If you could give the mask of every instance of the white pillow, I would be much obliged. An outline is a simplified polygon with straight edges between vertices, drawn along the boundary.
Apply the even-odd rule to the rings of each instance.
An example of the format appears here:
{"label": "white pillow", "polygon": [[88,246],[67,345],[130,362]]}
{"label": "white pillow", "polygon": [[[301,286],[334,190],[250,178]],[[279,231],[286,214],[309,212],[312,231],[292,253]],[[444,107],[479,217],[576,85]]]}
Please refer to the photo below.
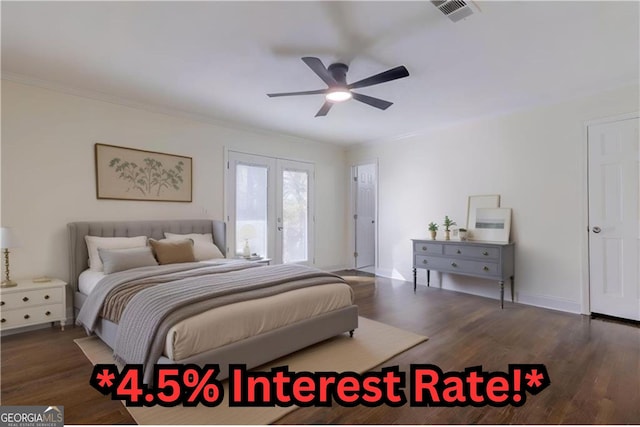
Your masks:
{"label": "white pillow", "polygon": [[164,234],[166,239],[173,240],[191,239],[194,243],[194,247],[193,248],[196,261],[202,261],[206,260],[224,258],[224,256],[219,249],[213,242],[213,237],[211,233],[201,234],[194,233],[188,234],[177,234],[165,232]]}
{"label": "white pillow", "polygon": [[99,248],[106,249],[123,249],[139,247],[145,247],[147,244],[147,236],[127,237],[107,237],[85,236],[89,257],[89,265],[91,270],[96,271],[103,271],[103,264],[98,251]]}

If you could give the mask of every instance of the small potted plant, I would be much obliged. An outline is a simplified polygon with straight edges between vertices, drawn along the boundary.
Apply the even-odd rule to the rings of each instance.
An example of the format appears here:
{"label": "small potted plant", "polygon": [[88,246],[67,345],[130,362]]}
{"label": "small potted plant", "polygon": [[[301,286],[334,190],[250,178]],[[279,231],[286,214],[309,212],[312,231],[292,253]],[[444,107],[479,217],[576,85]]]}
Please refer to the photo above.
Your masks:
{"label": "small potted plant", "polygon": [[446,215],[443,224],[444,228],[445,226],[445,240],[450,240],[450,227],[456,225],[456,222],[452,220],[447,216]]}
{"label": "small potted plant", "polygon": [[458,235],[460,240],[462,241],[466,241],[467,239],[467,230],[464,228],[459,228],[458,231]]}
{"label": "small potted plant", "polygon": [[436,223],[432,222],[430,224],[429,222],[428,228],[430,232],[431,236],[431,239],[434,240],[436,239],[437,229],[438,231],[438,226]]}

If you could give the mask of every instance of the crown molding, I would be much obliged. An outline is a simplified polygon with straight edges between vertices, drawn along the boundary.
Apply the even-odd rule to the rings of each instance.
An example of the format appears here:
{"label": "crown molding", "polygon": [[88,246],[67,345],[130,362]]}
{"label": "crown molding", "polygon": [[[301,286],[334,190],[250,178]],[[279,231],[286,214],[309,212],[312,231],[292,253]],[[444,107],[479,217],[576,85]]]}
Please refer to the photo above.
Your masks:
{"label": "crown molding", "polygon": [[338,142],[311,139],[303,136],[258,127],[239,122],[219,119],[211,116],[181,110],[155,104],[143,103],[129,99],[112,95],[102,92],[76,88],[20,74],[8,72],[2,72],[0,79],[66,94],[127,107],[154,113],[167,115],[173,117],[191,120],[237,131],[249,132],[254,134],[273,137],[284,137],[301,142],[308,142],[341,146],[345,145]]}

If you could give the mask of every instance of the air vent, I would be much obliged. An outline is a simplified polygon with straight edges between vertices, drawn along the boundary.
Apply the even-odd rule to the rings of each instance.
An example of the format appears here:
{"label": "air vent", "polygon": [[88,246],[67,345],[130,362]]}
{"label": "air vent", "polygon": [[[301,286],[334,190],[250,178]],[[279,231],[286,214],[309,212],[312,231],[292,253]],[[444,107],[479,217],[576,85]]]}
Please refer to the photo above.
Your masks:
{"label": "air vent", "polygon": [[473,3],[471,1],[457,0],[433,0],[432,3],[446,16],[454,22],[456,22],[469,16],[478,11],[477,8],[473,7]]}

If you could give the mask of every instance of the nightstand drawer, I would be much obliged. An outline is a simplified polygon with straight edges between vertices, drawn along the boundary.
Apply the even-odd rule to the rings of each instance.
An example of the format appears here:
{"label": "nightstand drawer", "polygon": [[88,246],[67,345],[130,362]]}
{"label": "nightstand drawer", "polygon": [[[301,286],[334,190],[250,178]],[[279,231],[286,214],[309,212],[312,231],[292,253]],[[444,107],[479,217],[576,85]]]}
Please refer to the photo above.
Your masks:
{"label": "nightstand drawer", "polygon": [[1,295],[0,306],[3,308],[18,308],[34,306],[45,304],[61,303],[63,299],[63,292],[64,288],[47,288],[45,289],[35,289],[13,292],[10,293],[6,292]]}
{"label": "nightstand drawer", "polygon": [[7,308],[0,311],[0,329],[5,329],[20,326],[25,326],[33,324],[37,324],[49,321],[51,322],[60,320],[64,318],[64,309],[63,304],[60,303],[56,304],[44,305],[40,306],[8,310]]}
{"label": "nightstand drawer", "polygon": [[414,253],[419,254],[435,254],[439,255],[443,253],[443,245],[436,243],[418,242],[414,242]]}
{"label": "nightstand drawer", "polygon": [[445,255],[474,258],[482,259],[497,260],[499,259],[500,250],[496,248],[478,246],[464,245],[447,245],[444,249]]}

